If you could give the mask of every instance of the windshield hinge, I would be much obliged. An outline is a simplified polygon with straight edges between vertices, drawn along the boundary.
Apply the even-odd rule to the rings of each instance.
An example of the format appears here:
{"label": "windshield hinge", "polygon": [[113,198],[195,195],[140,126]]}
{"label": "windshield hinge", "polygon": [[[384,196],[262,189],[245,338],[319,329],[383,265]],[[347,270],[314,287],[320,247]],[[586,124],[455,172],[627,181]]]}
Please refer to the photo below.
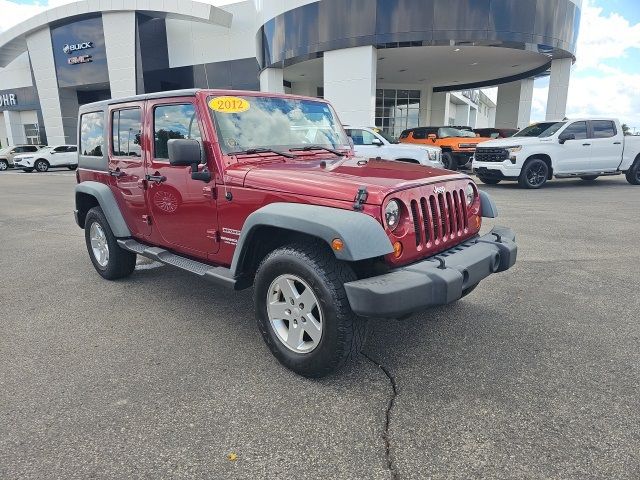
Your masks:
{"label": "windshield hinge", "polygon": [[363,209],[363,205],[366,201],[368,196],[367,188],[363,186],[359,188],[354,199],[353,209],[357,211],[362,211]]}

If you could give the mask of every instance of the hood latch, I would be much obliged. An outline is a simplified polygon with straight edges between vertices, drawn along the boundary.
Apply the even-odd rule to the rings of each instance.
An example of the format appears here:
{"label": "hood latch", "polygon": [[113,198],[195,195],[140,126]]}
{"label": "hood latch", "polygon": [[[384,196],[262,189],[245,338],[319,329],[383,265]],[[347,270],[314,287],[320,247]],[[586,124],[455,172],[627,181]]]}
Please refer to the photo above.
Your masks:
{"label": "hood latch", "polygon": [[366,201],[368,197],[368,193],[366,187],[362,186],[358,190],[354,199],[353,209],[357,211],[362,211],[363,209],[363,205]]}

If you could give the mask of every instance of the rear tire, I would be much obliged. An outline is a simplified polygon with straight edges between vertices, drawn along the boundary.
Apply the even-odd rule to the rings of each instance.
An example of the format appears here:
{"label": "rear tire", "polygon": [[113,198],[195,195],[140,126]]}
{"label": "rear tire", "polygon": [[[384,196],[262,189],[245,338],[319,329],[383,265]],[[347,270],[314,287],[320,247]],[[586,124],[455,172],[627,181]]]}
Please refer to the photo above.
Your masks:
{"label": "rear tire", "polygon": [[502,179],[489,177],[478,176],[478,179],[483,183],[489,185],[495,185],[500,183]]}
{"label": "rear tire", "polygon": [[5,160],[0,160],[0,171],[4,171],[8,170],[9,166],[8,162]]}
{"label": "rear tire", "polygon": [[120,248],[104,214],[100,207],[93,207],[87,214],[85,221],[85,240],[90,258],[97,272],[104,278],[110,280],[114,280],[126,277],[132,274],[135,268],[137,255],[133,253]]}
{"label": "rear tire", "polygon": [[580,178],[585,181],[590,182],[592,182],[596,180],[596,179],[600,177],[597,175],[591,175],[587,176],[581,176]]}
{"label": "rear tire", "polygon": [[549,171],[549,167],[542,159],[535,158],[526,162],[519,177],[518,182],[521,187],[529,189],[537,189],[542,187],[547,182]]}
{"label": "rear tire", "polygon": [[49,164],[46,160],[42,159],[38,159],[34,164],[34,166],[35,170],[41,173],[47,172],[49,169]]}
{"label": "rear tire", "polygon": [[68,166],[67,168],[72,171],[74,171],[78,168],[77,165],[72,165],[74,166]]}
{"label": "rear tire", "polygon": [[625,175],[628,182],[632,185],[640,185],[640,156],[635,161],[631,168],[627,171]]}
{"label": "rear tire", "polygon": [[442,161],[444,168],[454,171],[456,171],[458,167],[455,159],[453,155],[449,152],[443,152],[442,155]]}
{"label": "rear tire", "polygon": [[258,326],[265,342],[273,354],[282,365],[305,377],[322,377],[341,367],[348,359],[359,353],[365,336],[366,321],[357,317],[351,310],[343,284],[355,280],[356,276],[349,265],[337,260],[325,244],[318,242],[305,242],[282,247],[268,254],[259,266],[255,279],[254,299]]}

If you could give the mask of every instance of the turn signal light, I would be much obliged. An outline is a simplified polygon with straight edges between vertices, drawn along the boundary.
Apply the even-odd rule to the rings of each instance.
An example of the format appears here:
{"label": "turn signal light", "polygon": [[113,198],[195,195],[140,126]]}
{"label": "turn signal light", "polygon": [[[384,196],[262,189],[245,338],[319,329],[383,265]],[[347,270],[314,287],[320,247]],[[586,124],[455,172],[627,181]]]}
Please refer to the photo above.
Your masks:
{"label": "turn signal light", "polygon": [[401,242],[400,241],[396,241],[393,245],[393,254],[395,258],[399,258],[401,255],[403,251],[403,247]]}
{"label": "turn signal light", "polygon": [[334,251],[342,251],[344,248],[344,243],[340,238],[336,238],[332,241],[331,245]]}

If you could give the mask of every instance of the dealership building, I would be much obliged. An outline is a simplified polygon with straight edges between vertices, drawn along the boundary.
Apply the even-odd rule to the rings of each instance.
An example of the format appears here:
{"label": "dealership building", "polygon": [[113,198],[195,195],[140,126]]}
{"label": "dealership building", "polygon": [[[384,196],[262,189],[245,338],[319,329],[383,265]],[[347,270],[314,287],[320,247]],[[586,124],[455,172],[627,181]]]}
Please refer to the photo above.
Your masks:
{"label": "dealership building", "polygon": [[[345,125],[377,125],[392,134],[420,125],[453,125],[523,127],[529,123],[535,77],[550,75],[546,119],[559,119],[565,116],[568,88],[580,22],[582,0],[252,0],[220,6],[188,0],[82,0],[45,11],[0,34],[0,145],[31,143],[76,143],[77,110],[84,103],[144,93],[193,87],[271,91],[321,97],[331,100]],[[478,89],[498,85],[496,104]]]}

